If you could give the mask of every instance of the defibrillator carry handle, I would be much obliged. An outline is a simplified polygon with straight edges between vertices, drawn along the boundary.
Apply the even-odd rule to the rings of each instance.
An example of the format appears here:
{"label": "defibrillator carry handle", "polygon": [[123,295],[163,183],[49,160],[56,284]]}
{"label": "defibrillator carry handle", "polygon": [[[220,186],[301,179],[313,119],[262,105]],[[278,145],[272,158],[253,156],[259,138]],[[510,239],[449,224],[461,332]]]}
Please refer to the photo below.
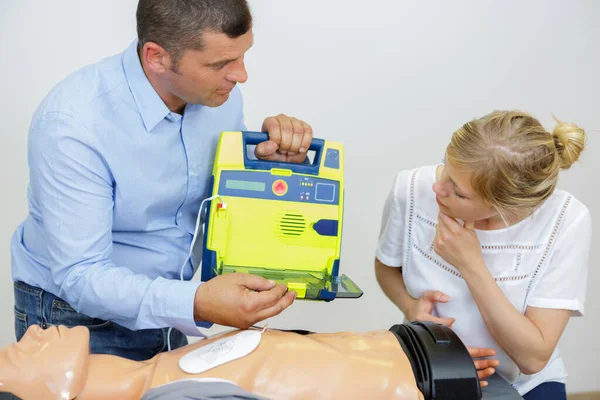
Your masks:
{"label": "defibrillator carry handle", "polygon": [[267,132],[254,132],[246,131],[241,134],[243,134],[243,142],[244,162],[246,169],[265,170],[279,169],[290,170],[296,173],[318,175],[325,142],[323,139],[319,139],[313,138],[310,146],[307,152],[314,151],[314,158],[311,163],[308,156],[305,162],[301,164],[290,162],[259,160],[249,158],[248,150],[252,151],[257,144],[270,140]]}

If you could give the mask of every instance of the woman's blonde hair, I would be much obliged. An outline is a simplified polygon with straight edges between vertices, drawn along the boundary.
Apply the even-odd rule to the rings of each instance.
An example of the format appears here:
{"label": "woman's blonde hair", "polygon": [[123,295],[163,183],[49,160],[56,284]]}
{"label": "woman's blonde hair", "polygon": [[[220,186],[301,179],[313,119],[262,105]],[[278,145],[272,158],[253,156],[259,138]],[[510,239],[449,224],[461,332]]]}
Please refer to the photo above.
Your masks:
{"label": "woman's blonde hair", "polygon": [[552,194],[556,186],[560,170],[569,168],[579,157],[584,148],[586,139],[584,130],[574,124],[558,121],[552,133],[547,132],[538,120],[523,112],[517,111],[495,111],[481,118],[467,123],[454,133],[447,148],[447,160],[451,165],[469,170],[473,173],[471,185],[484,202],[497,211],[505,221],[510,214],[519,215],[524,212],[530,213]]}

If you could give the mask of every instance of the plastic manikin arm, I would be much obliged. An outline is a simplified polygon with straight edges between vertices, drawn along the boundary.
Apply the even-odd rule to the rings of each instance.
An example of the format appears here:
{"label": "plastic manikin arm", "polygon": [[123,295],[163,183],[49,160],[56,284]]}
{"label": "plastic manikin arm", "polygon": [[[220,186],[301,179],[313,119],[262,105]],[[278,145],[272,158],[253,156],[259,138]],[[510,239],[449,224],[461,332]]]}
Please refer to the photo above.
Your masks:
{"label": "plastic manikin arm", "polygon": [[[263,334],[259,345],[250,354],[197,374],[186,374],[178,363],[187,354],[220,339],[240,333],[236,331],[197,342],[171,352],[160,354],[146,362],[136,362],[113,356],[103,355],[94,355],[87,357],[88,365],[83,364],[75,380],[81,382],[69,392],[78,394],[76,400],[89,400],[110,398],[129,399],[139,399],[147,390],[183,379],[213,377],[232,381],[249,392],[272,399],[287,398],[302,399],[325,398],[362,398],[423,399],[417,387],[410,364],[397,339],[390,331],[378,331],[363,333],[345,333],[301,335],[297,333],[267,330]],[[88,348],[89,343],[80,340],[60,349],[59,353],[65,353],[50,360],[47,369],[62,364],[64,358],[72,359],[76,347]],[[14,384],[1,390],[7,390],[24,399],[39,398]],[[29,365],[47,372],[40,364],[43,360],[39,359]],[[86,381],[82,391],[74,389],[81,387],[82,381]],[[46,398],[62,398],[50,396]]]}

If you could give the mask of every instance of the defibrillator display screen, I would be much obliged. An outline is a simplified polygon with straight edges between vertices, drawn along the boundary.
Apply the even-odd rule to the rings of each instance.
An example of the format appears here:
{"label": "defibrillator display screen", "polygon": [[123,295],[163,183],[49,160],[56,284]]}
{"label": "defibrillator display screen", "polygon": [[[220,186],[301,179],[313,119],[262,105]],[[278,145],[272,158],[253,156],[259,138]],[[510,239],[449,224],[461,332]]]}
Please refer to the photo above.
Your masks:
{"label": "defibrillator display screen", "polygon": [[333,202],[335,199],[335,184],[317,183],[316,188],[315,195],[315,199],[320,201],[329,202]]}
{"label": "defibrillator display screen", "polygon": [[251,181],[233,180],[226,180],[226,188],[230,189],[239,190],[246,190],[251,191],[264,192],[266,186],[264,182]]}

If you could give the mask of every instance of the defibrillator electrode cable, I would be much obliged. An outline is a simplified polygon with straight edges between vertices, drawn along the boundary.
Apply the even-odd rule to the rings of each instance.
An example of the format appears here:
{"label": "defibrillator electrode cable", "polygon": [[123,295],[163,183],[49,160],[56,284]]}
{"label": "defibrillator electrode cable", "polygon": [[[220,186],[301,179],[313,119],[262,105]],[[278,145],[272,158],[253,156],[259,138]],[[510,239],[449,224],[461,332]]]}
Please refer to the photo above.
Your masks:
{"label": "defibrillator electrode cable", "polygon": [[[202,201],[198,212],[193,238],[190,245],[188,254],[181,267],[179,276],[182,281],[184,280],[183,276],[183,272],[191,257],[198,236],[198,232],[201,225],[201,221],[205,203],[213,200],[218,198],[220,202],[220,209],[226,209],[226,204],[218,194],[207,198]],[[171,336],[172,327],[170,327],[168,331],[167,338],[167,343],[168,351],[171,351],[170,334]]]}

